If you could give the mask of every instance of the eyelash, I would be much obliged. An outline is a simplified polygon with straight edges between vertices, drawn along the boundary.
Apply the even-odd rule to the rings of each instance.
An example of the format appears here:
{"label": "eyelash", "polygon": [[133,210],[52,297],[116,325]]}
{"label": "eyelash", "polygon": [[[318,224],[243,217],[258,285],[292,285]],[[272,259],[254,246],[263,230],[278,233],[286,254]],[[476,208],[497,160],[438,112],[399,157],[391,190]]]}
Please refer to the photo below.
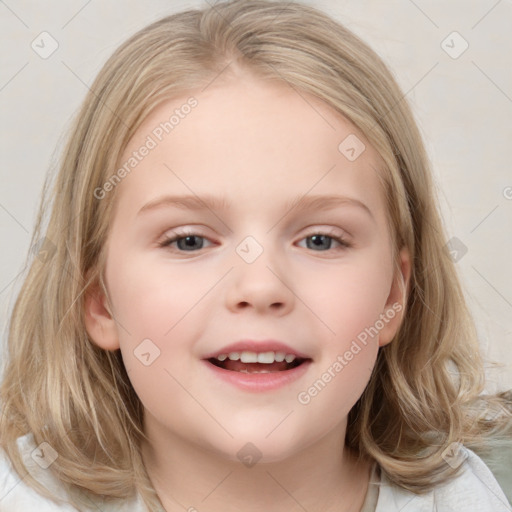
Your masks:
{"label": "eyelash", "polygon": [[[159,247],[164,248],[170,248],[171,244],[182,239],[192,236],[199,238],[209,239],[207,237],[203,236],[196,232],[190,231],[184,231],[180,233],[177,233],[173,236],[167,237],[158,244]],[[321,230],[304,237],[301,240],[317,235],[324,236],[332,239],[340,244],[340,250],[344,250],[353,247],[342,235],[335,235],[332,231],[324,230],[326,231]],[[177,251],[185,254],[188,253],[200,252],[202,249],[195,251]],[[316,252],[332,252],[332,249],[328,249],[324,251],[313,251]]]}

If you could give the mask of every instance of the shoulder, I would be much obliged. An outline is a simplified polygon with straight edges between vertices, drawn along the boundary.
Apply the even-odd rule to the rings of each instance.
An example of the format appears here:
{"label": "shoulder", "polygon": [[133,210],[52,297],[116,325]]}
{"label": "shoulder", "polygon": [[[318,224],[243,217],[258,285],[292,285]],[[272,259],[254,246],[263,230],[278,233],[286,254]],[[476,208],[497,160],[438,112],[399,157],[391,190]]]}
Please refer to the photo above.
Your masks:
{"label": "shoulder", "polygon": [[382,474],[379,489],[379,497],[376,512],[389,512],[393,511],[410,512],[455,512],[473,510],[480,512],[512,512],[512,508],[491,471],[475,453],[466,447],[459,446],[457,456],[458,464],[462,465],[459,475],[450,481],[436,487],[426,494],[418,495],[394,485]]}
{"label": "shoulder", "polygon": [[441,503],[445,502],[457,506],[452,510],[458,510],[463,507],[467,510],[472,509],[481,511],[498,512],[512,512],[512,507],[491,471],[479,456],[467,448],[462,447],[461,452],[464,470],[461,475],[445,485],[435,490],[435,496]]}
{"label": "shoulder", "polygon": [[[30,510],[37,510],[37,512],[77,512],[76,508],[69,504],[59,504],[41,495],[34,489],[25,483],[24,479],[19,477],[12,467],[11,462],[4,451],[0,448],[0,512],[16,512]],[[49,469],[52,460],[57,454],[51,452],[51,447],[45,447],[44,445],[36,446],[32,434],[27,434],[17,439],[17,444],[27,471],[58,498],[67,501],[68,497],[65,489]],[[105,512],[145,512],[140,501],[120,506],[98,508],[91,500],[91,510],[101,510]]]}
{"label": "shoulder", "polygon": [[[3,512],[9,512],[17,510],[36,510],[43,512],[59,510],[65,511],[73,509],[59,507],[54,503],[43,498],[33,489],[25,484],[25,483],[13,469],[11,462],[4,451],[0,449],[0,510]],[[17,443],[26,466],[26,456],[31,454],[30,447],[31,436],[28,435],[18,438]],[[41,478],[39,476],[38,480],[45,485]]]}

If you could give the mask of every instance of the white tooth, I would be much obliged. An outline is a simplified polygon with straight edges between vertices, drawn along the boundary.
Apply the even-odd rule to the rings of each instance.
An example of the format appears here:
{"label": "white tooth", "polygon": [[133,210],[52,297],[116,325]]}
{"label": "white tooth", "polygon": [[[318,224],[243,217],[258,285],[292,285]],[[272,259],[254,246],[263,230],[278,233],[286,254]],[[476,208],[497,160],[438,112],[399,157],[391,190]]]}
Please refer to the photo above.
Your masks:
{"label": "white tooth", "polygon": [[244,351],[243,350],[240,356],[240,361],[244,363],[254,363],[258,362],[258,354],[254,352]]}
{"label": "white tooth", "polygon": [[254,371],[249,371],[245,369],[241,369],[243,370],[238,370],[238,372],[243,373],[249,374],[258,373],[272,373],[272,372],[268,370]]}
{"label": "white tooth", "polygon": [[230,360],[239,360],[240,358],[240,354],[237,352],[234,352],[230,353],[229,356],[228,356]]}
{"label": "white tooth", "polygon": [[285,359],[285,360],[287,363],[291,363],[295,358],[295,355],[291,354],[286,354]]}
{"label": "white tooth", "polygon": [[216,358],[220,361],[225,361],[223,360],[227,359],[228,355],[226,354],[219,354]]}
{"label": "white tooth", "polygon": [[257,358],[258,363],[272,364],[274,361],[274,352],[267,352],[263,353],[258,353]]}
{"label": "white tooth", "polygon": [[276,352],[274,358],[276,362],[280,362],[284,361],[285,357],[286,354],[283,352]]}

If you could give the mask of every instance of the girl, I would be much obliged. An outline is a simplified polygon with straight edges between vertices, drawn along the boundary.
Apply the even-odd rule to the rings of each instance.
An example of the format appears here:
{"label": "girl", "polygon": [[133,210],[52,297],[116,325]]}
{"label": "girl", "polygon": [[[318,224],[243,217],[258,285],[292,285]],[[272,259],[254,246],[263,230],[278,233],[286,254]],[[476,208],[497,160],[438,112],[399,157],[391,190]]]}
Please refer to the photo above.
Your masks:
{"label": "girl", "polygon": [[503,492],[475,450],[483,451],[485,439],[505,434],[510,415],[506,395],[483,397],[482,365],[475,333],[445,241],[423,146],[409,107],[385,65],[361,40],[319,11],[296,2],[230,1],[164,18],[134,35],[113,54],[98,76],[76,120],[51,197],[53,204],[46,230],[43,226],[48,201],[44,201],[34,236],[38,250],[14,308],[9,330],[8,360],[1,389],[1,510],[249,511],[359,511],[510,510]]}

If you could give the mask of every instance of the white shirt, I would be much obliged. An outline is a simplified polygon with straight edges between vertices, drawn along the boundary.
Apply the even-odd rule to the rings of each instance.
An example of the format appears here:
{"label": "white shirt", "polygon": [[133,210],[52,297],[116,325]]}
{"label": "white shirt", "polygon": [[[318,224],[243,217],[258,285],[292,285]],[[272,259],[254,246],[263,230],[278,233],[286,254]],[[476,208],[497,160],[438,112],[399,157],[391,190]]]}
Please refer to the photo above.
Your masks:
{"label": "white shirt", "polygon": [[[434,489],[423,495],[417,495],[392,484],[384,474],[379,475],[377,471],[372,472],[363,512],[512,512],[512,508],[492,473],[481,459],[469,449],[462,447],[462,453],[466,455],[463,472],[453,480]],[[77,512],[71,505],[58,505],[50,500],[44,498],[23,482],[11,468],[10,462],[4,453],[0,450],[0,512]],[[35,444],[31,433],[17,439],[18,446],[28,470],[45,486],[60,497],[66,498],[65,490],[49,470],[44,468],[52,460],[51,448],[41,450]],[[138,495],[135,499],[114,505],[107,505],[101,501],[97,501],[82,512],[100,511],[105,512],[148,512]]]}

